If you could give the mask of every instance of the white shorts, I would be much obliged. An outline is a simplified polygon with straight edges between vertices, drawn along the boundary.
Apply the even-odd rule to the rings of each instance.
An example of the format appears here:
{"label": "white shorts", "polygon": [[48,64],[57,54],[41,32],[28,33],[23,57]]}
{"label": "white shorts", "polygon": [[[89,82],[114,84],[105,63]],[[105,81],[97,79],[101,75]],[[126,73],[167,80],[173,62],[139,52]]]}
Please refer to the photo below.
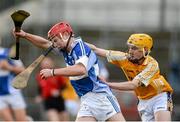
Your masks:
{"label": "white shorts", "polygon": [[22,109],[26,108],[26,105],[22,95],[20,92],[17,92],[12,94],[0,96],[0,110],[6,108],[10,105],[12,108],[13,109]]}
{"label": "white shorts", "polygon": [[105,94],[107,93],[94,93],[90,92],[81,97],[81,102],[80,109],[78,113],[77,117],[90,116],[94,117],[98,121],[104,121],[108,119],[117,113],[120,112],[120,107],[116,98],[114,97],[116,96]]}
{"label": "white shorts", "polygon": [[155,119],[154,114],[159,111],[171,111],[172,107],[172,99],[170,94],[165,92],[161,93],[154,97],[148,100],[139,100],[138,106],[138,110],[141,117],[142,121],[154,121]]}

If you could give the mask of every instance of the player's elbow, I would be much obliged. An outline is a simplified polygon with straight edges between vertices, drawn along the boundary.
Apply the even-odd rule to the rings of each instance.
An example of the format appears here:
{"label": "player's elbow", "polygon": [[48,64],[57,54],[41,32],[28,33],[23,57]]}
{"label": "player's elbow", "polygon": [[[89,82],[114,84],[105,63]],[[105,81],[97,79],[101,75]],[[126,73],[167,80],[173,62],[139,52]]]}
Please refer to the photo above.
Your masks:
{"label": "player's elbow", "polygon": [[81,64],[78,64],[81,66],[77,67],[78,68],[74,70],[78,71],[78,74],[81,75],[85,75],[87,72],[86,68],[84,68],[86,67]]}
{"label": "player's elbow", "polygon": [[81,74],[79,75],[85,75],[87,72],[85,68],[82,68],[79,73]]}
{"label": "player's elbow", "polygon": [[96,52],[97,48],[95,45],[91,44],[91,48],[94,52],[95,50]]}
{"label": "player's elbow", "polygon": [[78,72],[76,71],[77,72],[73,75],[78,76],[82,76],[86,74],[86,71],[82,70],[78,70]]}

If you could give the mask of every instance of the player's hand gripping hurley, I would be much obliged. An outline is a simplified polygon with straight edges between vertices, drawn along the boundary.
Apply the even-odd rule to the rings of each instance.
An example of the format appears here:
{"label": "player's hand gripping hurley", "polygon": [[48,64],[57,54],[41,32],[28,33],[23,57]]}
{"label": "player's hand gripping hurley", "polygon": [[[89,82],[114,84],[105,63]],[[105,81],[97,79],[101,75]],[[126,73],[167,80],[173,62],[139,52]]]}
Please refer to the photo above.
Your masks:
{"label": "player's hand gripping hurley", "polygon": [[[17,32],[19,32],[23,23],[26,18],[30,16],[31,15],[27,12],[23,10],[17,10],[19,11],[15,11],[11,16],[12,19],[14,23],[16,33]],[[16,56],[14,57],[10,57],[13,59],[18,60],[19,58],[19,37],[16,37]]]}

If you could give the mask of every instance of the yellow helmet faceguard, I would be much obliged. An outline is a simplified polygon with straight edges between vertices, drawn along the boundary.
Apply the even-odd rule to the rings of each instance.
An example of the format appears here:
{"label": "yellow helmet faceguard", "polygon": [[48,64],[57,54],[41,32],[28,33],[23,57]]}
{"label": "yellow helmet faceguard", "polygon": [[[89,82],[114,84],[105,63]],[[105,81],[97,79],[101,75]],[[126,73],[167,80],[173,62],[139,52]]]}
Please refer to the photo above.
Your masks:
{"label": "yellow helmet faceguard", "polygon": [[[145,34],[132,34],[127,41],[128,46],[129,45],[133,45],[137,47],[142,49],[144,54],[144,56],[146,56],[150,53],[151,49],[153,46],[153,41],[151,37],[149,35]],[[148,53],[145,54],[144,48],[147,48],[148,49]]]}

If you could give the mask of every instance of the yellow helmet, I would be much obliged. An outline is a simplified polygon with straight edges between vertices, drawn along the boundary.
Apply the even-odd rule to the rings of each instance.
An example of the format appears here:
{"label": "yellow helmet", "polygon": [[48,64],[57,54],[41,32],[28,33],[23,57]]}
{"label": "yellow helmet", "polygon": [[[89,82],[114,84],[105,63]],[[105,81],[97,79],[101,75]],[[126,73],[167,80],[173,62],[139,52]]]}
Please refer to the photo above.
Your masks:
{"label": "yellow helmet", "polygon": [[127,44],[133,45],[143,49],[146,47],[148,49],[148,53],[150,53],[151,49],[153,46],[153,41],[151,37],[149,35],[145,34],[141,33],[143,34],[139,33],[141,34],[132,34],[127,41]]}

